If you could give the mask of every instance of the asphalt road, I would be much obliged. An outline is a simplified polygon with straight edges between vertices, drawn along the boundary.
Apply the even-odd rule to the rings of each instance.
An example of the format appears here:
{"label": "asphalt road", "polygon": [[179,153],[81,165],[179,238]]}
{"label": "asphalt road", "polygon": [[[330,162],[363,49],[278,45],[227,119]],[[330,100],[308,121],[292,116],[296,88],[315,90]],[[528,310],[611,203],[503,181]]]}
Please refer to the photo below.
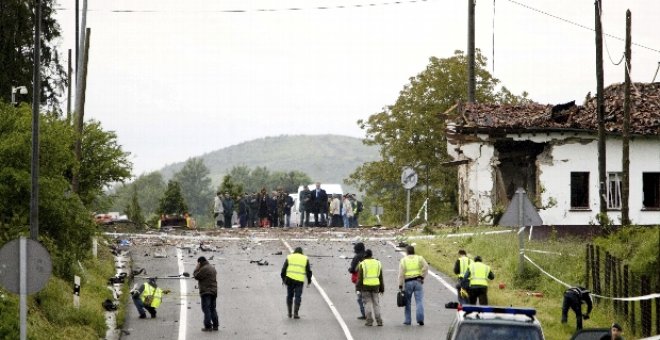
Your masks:
{"label": "asphalt road", "polygon": [[[280,240],[252,238],[204,242],[216,248],[212,251],[201,251],[193,241],[173,240],[166,237],[160,239],[136,240],[131,249],[133,268],[146,268],[148,276],[157,276],[159,287],[173,291],[165,296],[155,319],[138,319],[138,314],[131,301],[125,322],[123,339],[292,339],[427,339],[444,337],[455,312],[445,310],[444,304],[455,299],[455,292],[440,281],[444,280],[450,284],[452,280],[442,276],[429,276],[425,283],[425,326],[415,325],[413,305],[413,326],[403,325],[403,309],[396,306],[395,297],[398,286],[396,279],[399,261],[402,255],[388,241],[366,241],[365,245],[383,265],[386,292],[381,298],[381,310],[384,327],[366,327],[363,320],[356,320],[359,314],[354,287],[347,270],[353,254],[351,241],[332,241],[324,238],[301,240],[284,236]],[[197,258],[202,255],[208,258],[218,271],[219,296],[217,301],[220,324],[219,332],[202,332],[202,315],[196,281],[192,279],[165,278],[182,273],[179,267],[192,274]],[[310,287],[304,288],[299,320],[289,319],[286,314],[286,288],[281,284],[280,271],[289,249],[299,246],[309,257],[315,281]],[[250,260],[268,261],[269,265],[258,265]],[[153,256],[165,250],[167,257],[159,258]],[[146,279],[135,279],[139,284]],[[154,245],[166,241],[164,246]],[[198,236],[200,240],[205,240],[205,236]]]}

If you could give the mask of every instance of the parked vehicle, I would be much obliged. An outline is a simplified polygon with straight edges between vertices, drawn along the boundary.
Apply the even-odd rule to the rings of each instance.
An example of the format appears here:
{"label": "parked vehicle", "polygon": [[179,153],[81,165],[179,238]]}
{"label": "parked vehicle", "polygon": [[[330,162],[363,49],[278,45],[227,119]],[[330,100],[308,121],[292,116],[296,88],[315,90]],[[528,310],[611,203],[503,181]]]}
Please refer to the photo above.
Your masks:
{"label": "parked vehicle", "polygon": [[535,318],[536,310],[531,308],[507,307],[460,305],[456,303],[450,303],[445,307],[453,309],[457,309],[457,314],[447,333],[446,340],[471,340],[476,339],[503,340],[514,339],[537,340],[543,340],[544,338],[541,326],[538,320]]}

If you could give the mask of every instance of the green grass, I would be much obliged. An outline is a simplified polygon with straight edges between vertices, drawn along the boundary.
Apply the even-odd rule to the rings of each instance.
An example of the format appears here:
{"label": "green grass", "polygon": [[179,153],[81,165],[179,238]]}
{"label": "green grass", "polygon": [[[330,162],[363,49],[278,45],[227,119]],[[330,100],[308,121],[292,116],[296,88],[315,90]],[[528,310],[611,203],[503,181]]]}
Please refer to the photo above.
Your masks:
{"label": "green grass", "polygon": [[[73,264],[76,268],[76,272],[81,278],[80,309],[73,308],[73,282],[52,276],[42,291],[28,297],[28,339],[64,340],[73,339],[97,339],[105,337],[106,329],[104,314],[104,310],[101,304],[106,298],[112,298],[112,293],[107,288],[107,279],[115,274],[112,256],[106,248],[99,247],[99,259],[90,258],[82,263],[85,269],[84,274],[77,263]],[[18,300],[18,295],[0,291],[0,339],[19,339]]]}
{"label": "green grass", "polygon": [[[491,266],[496,278],[489,286],[489,304],[505,306],[526,306],[536,308],[547,339],[568,339],[575,332],[575,318],[573,312],[569,313],[568,324],[560,324],[563,293],[566,288],[540,272],[529,263],[525,263],[524,275],[516,275],[518,268],[518,242],[516,233],[492,235],[484,235],[450,238],[441,237],[448,230],[438,230],[439,237],[435,239],[417,241],[417,253],[423,255],[433,267],[453,277],[453,267],[459,249],[465,249],[471,257],[479,255],[483,258],[483,262]],[[527,255],[536,263],[558,279],[571,285],[584,284],[584,273],[585,241],[573,239],[563,239],[559,240],[537,241],[526,242],[526,248],[561,253],[561,256],[528,252]],[[612,314],[610,305],[596,304],[589,320],[584,321],[584,328],[609,327],[613,321],[620,321]],[[475,228],[463,227],[459,232],[483,231],[483,228]],[[531,296],[530,292],[539,292],[543,294],[542,298]],[[504,283],[506,289],[498,289],[498,283]],[[633,339],[632,334],[627,334],[626,339]]]}

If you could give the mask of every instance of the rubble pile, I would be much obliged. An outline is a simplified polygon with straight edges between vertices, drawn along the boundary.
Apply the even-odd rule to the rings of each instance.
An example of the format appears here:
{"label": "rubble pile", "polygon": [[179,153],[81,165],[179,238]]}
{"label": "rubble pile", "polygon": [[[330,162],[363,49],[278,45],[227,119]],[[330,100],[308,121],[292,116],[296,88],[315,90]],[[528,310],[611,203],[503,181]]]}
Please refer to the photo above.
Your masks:
{"label": "rubble pile", "polygon": [[[458,114],[455,120],[457,132],[473,128],[480,129],[569,129],[597,131],[598,127],[597,121],[596,98],[588,94],[583,105],[579,106],[572,102],[556,105],[544,105],[536,103],[531,103],[520,105],[508,105],[473,103],[468,103],[458,110]],[[660,83],[634,83],[631,89],[631,119],[630,130],[631,134],[644,135],[660,135]],[[621,134],[623,125],[624,84],[612,84],[604,90],[605,128],[607,132]]]}

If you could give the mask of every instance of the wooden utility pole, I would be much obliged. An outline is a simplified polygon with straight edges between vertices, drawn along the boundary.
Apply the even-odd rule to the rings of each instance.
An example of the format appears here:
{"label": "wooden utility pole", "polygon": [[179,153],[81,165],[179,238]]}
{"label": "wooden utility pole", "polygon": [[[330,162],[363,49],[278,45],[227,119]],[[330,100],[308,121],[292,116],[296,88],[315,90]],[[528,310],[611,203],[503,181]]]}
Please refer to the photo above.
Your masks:
{"label": "wooden utility pole", "polygon": [[[39,232],[39,223],[38,219],[39,215],[39,184],[38,180],[39,176],[39,130],[41,87],[40,65],[41,63],[41,32],[42,10],[42,0],[35,0],[35,24],[33,58],[32,110],[32,134],[31,167],[31,185],[30,208],[30,239],[37,241]],[[21,331],[21,339],[24,339],[24,335]]]}
{"label": "wooden utility pole", "polygon": [[601,15],[602,4],[602,0],[595,0],[595,29],[596,35],[595,39],[596,45],[596,65],[597,87],[597,111],[598,133],[598,165],[600,216],[601,223],[606,216],[607,210],[607,200],[606,202],[607,193],[606,152],[604,118],[604,92],[603,57],[602,30]]}
{"label": "wooden utility pole", "polygon": [[86,27],[86,29],[83,52],[81,63],[80,72],[78,76],[78,85],[76,88],[75,124],[76,130],[75,155],[78,167],[73,171],[72,186],[72,191],[79,194],[79,178],[82,155],[82,141],[84,117],[85,97],[87,78],[87,69],[89,58],[89,53],[91,29]]}
{"label": "wooden utility pole", "polygon": [[75,55],[75,67],[76,77],[78,76],[79,62],[79,51],[80,43],[79,39],[80,35],[80,29],[79,24],[80,20],[79,15],[80,10],[79,7],[79,0],[75,0]]}
{"label": "wooden utility pole", "polygon": [[630,167],[629,150],[630,128],[630,112],[631,108],[630,95],[631,81],[630,77],[631,63],[631,14],[630,10],[627,10],[626,15],[626,30],[625,53],[625,66],[624,105],[623,129],[622,134],[623,141],[622,150],[622,217],[621,221],[622,225],[626,226],[630,224],[629,213],[629,173]]}
{"label": "wooden utility pole", "polygon": [[72,99],[71,92],[72,85],[73,87],[72,80],[72,50],[68,48],[68,58],[67,81],[67,105],[66,120],[67,124],[70,124],[71,120],[71,109],[72,105],[71,101]]}
{"label": "wooden utility pole", "polygon": [[468,49],[467,53],[468,61],[468,102],[473,103],[475,102],[476,83],[475,76],[475,0],[468,0]]}

